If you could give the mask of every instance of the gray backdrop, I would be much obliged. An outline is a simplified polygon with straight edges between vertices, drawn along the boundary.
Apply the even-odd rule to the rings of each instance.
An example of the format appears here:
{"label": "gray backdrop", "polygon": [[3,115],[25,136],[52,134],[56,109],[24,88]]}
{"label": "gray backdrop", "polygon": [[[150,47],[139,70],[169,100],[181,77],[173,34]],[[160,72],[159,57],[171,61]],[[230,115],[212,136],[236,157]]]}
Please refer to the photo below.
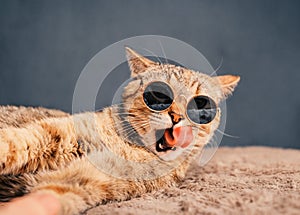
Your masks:
{"label": "gray backdrop", "polygon": [[[76,81],[81,71],[88,61],[99,51],[109,45],[122,39],[136,35],[155,34],[174,37],[190,44],[203,53],[216,69],[223,56],[223,64],[218,74],[239,74],[242,79],[233,97],[228,100],[227,133],[241,137],[237,139],[224,137],[222,144],[234,146],[239,145],[263,145],[299,148],[300,116],[300,48],[300,1],[283,1],[267,0],[245,1],[235,0],[177,1],[173,0],[165,1],[90,1],[24,1],[0,0],[0,104],[8,104],[38,106],[61,109],[70,112],[72,107],[72,96]],[[118,83],[130,73],[124,65],[124,75],[108,79]],[[99,108],[109,103],[100,93],[97,103]]]}

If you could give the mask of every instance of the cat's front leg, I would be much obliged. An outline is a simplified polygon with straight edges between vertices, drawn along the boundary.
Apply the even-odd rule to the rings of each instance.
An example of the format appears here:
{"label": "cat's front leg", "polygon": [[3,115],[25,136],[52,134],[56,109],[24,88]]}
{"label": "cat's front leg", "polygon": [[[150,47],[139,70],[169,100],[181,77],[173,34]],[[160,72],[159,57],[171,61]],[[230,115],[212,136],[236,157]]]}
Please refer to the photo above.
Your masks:
{"label": "cat's front leg", "polygon": [[[59,200],[62,206],[62,214],[71,215],[78,214],[87,210],[88,209],[100,204],[104,204],[110,201],[120,201],[139,196],[144,193],[159,189],[176,184],[178,181],[176,177],[173,176],[174,172],[161,177],[149,180],[137,179],[122,179],[111,176],[98,169],[85,158],[77,159],[68,166],[55,171],[42,173],[36,176],[36,184],[29,188],[30,192],[46,192],[54,194]],[[112,164],[106,164],[110,166]]]}
{"label": "cat's front leg", "polygon": [[33,187],[29,188],[30,192],[52,193],[58,198],[62,205],[61,214],[68,215],[79,214],[97,205],[116,200],[119,201],[128,199],[146,192],[146,188],[135,182],[127,180],[117,179],[103,173],[96,168],[88,161],[84,159],[78,159],[65,168],[50,172],[41,173],[36,176],[36,182]]}

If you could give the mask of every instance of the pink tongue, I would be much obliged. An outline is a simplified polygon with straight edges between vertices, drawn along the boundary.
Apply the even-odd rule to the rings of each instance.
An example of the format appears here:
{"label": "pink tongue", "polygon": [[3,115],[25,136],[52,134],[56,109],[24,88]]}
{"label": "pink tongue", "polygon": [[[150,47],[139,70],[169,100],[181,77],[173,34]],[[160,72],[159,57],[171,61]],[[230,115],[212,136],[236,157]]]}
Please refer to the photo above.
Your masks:
{"label": "pink tongue", "polygon": [[164,134],[165,139],[169,147],[180,146],[183,148],[187,147],[192,141],[193,139],[192,128],[188,126],[184,126],[182,127],[177,127],[173,129],[172,136],[169,131],[170,130],[166,130]]}

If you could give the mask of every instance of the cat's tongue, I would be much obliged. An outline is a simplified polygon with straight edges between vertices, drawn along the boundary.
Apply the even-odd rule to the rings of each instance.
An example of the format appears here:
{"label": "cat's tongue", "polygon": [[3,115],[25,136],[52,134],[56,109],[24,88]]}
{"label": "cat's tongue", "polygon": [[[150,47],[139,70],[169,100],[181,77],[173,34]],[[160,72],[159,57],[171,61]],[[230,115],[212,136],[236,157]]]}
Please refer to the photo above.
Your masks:
{"label": "cat's tongue", "polygon": [[171,133],[169,129],[167,129],[164,133],[164,137],[169,147],[179,146],[183,148],[187,147],[191,142],[192,142],[193,138],[192,128],[188,126],[181,126],[183,127],[178,127],[174,128],[172,134]]}

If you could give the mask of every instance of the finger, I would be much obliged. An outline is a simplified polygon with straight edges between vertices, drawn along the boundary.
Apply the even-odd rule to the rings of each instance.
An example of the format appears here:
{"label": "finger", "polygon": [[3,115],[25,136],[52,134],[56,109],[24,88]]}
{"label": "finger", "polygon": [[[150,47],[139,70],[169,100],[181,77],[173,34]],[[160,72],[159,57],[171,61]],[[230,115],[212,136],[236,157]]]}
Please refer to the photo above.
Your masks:
{"label": "finger", "polygon": [[7,206],[3,208],[0,212],[0,215],[13,215],[17,214],[24,215],[57,215],[60,209],[60,205],[58,201],[53,195],[47,194],[34,194],[28,196],[17,199],[7,204]]}

